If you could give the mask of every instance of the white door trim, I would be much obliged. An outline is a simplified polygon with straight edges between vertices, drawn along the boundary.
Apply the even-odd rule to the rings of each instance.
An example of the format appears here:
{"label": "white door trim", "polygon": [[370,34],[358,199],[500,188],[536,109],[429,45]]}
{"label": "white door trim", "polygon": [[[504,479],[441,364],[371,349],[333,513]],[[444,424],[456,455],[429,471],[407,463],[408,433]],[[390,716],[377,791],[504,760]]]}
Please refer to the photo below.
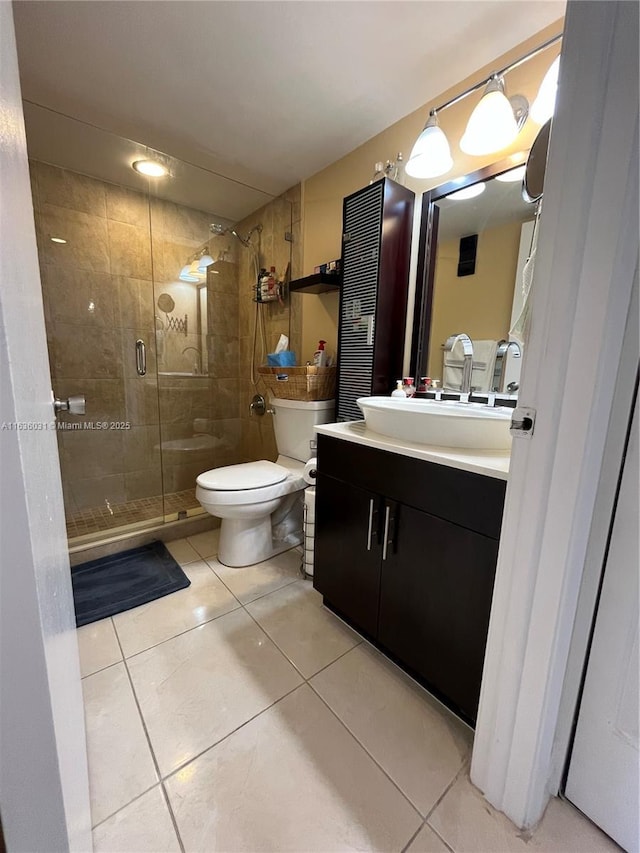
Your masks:
{"label": "white door trim", "polygon": [[570,2],[567,11],[558,103],[551,140],[535,275],[531,333],[523,365],[521,402],[539,412],[532,440],[514,442],[470,778],[493,804],[520,826],[528,827],[539,821],[549,796],[557,791],[552,755],[573,624],[599,478],[634,273],[638,260],[638,4],[618,2]]}

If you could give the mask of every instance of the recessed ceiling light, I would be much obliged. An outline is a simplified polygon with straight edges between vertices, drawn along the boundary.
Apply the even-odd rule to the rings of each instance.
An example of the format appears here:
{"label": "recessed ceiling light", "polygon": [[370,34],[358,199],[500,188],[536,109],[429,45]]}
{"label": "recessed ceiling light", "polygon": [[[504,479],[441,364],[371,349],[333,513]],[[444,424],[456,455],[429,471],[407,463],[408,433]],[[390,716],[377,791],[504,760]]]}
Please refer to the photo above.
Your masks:
{"label": "recessed ceiling light", "polygon": [[149,177],[163,177],[168,175],[168,168],[158,161],[145,159],[146,160],[138,160],[132,163],[132,168],[139,173]]}
{"label": "recessed ceiling light", "polygon": [[513,182],[520,181],[524,177],[526,165],[522,165],[496,176],[496,180],[503,182]]}
{"label": "recessed ceiling light", "polygon": [[480,182],[455,192],[447,196],[448,199],[457,200],[465,200],[473,198],[480,195],[485,189],[485,182]]}
{"label": "recessed ceiling light", "polygon": [[64,239],[59,237],[50,237],[51,241],[55,243],[61,244],[65,244],[68,242]]}

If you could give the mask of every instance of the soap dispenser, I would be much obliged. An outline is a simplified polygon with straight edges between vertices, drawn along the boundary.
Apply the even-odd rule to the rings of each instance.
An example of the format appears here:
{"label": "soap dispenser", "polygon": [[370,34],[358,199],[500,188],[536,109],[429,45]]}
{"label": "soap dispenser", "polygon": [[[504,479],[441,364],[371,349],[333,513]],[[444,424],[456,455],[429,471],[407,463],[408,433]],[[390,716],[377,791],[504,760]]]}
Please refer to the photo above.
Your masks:
{"label": "soap dispenser", "polygon": [[392,391],[391,396],[394,397],[400,397],[406,399],[406,394],[403,385],[403,381],[399,379],[397,382],[396,389]]}
{"label": "soap dispenser", "polygon": [[327,354],[325,350],[325,345],[326,341],[320,339],[318,347],[318,350],[314,353],[313,360],[314,365],[318,367],[325,367],[327,364]]}

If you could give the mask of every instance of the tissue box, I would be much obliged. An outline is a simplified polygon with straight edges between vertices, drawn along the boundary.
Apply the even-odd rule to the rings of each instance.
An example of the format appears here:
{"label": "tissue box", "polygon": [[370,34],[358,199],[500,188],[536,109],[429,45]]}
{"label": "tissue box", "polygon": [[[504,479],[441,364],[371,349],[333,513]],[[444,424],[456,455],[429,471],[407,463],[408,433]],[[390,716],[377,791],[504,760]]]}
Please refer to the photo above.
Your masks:
{"label": "tissue box", "polygon": [[296,362],[296,357],[293,351],[286,350],[279,353],[272,353],[267,355],[267,362],[269,367],[285,367],[294,366]]}

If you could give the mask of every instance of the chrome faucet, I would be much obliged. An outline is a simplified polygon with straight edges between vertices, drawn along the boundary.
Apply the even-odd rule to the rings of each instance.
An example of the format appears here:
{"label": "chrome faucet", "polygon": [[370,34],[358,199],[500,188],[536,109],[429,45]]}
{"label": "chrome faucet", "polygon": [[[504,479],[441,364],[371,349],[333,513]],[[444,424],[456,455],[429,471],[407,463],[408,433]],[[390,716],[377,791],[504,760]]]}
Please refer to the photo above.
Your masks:
{"label": "chrome faucet", "polygon": [[466,395],[466,402],[471,391],[471,386],[473,362],[473,346],[470,337],[466,333],[461,333],[450,336],[444,344],[444,351],[452,351],[459,340],[463,348],[463,365],[460,392],[462,401],[462,395]]}
{"label": "chrome faucet", "polygon": [[194,374],[202,374],[201,354],[199,349],[193,346],[188,346],[182,350],[182,355],[185,355],[187,351],[192,350],[196,353],[196,359],[194,363]]}
{"label": "chrome faucet", "polygon": [[[508,352],[512,349],[514,358],[521,358],[522,352],[520,345],[515,341],[500,340],[498,344],[495,363],[494,372],[491,388],[496,392],[504,392],[505,390],[511,393],[518,389],[518,383],[510,382],[506,389],[504,388],[505,372]],[[515,388],[509,387],[516,384]]]}

